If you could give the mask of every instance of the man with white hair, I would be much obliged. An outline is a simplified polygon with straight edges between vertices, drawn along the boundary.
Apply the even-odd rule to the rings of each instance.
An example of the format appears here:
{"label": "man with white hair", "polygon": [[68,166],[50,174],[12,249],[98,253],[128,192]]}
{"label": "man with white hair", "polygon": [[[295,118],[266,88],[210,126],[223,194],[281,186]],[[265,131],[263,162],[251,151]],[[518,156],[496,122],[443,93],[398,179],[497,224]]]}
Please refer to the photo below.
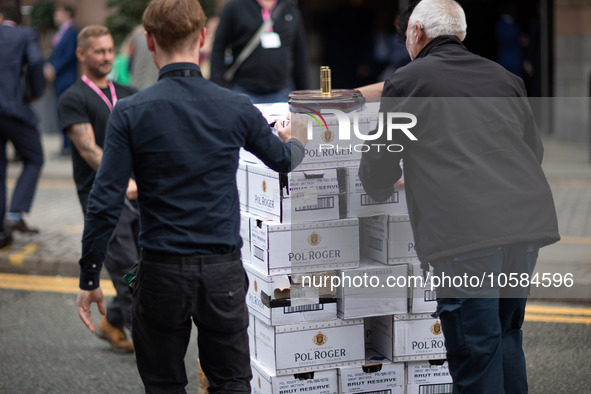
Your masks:
{"label": "man with white hair", "polygon": [[403,133],[382,133],[373,146],[401,145],[403,150],[373,149],[363,154],[359,174],[367,193],[377,201],[386,200],[393,192],[395,183],[401,176],[403,159],[406,194],[417,254],[424,269],[430,264],[441,285],[437,289],[437,315],[441,320],[455,393],[526,393],[528,389],[521,329],[529,287],[540,247],[560,240],[552,195],[541,166],[543,149],[527,99],[523,81],[496,63],[469,52],[462,43],[466,35],[465,15],[459,4],[451,0],[422,0],[407,12],[404,29],[407,49],[413,61],[395,72],[384,84],[380,112],[412,112],[418,119],[411,131],[417,141],[412,141]]}

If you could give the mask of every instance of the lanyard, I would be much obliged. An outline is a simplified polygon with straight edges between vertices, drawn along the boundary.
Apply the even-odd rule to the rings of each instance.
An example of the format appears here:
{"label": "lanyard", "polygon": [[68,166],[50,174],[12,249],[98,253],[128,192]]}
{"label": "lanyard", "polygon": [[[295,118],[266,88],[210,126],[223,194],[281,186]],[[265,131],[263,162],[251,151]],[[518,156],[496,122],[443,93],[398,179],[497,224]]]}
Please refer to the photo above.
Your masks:
{"label": "lanyard", "polygon": [[117,101],[117,97],[114,85],[109,79],[108,84],[110,89],[111,97],[113,102],[112,104],[103,92],[89,79],[84,75],[82,75],[82,81],[90,87],[94,91],[98,94],[101,99],[105,102],[111,112]]}
{"label": "lanyard", "polygon": [[73,25],[73,21],[68,21],[66,22],[65,22],[61,25],[60,26],[57,32],[54,36],[52,40],[52,47],[54,47],[60,42],[64,35],[67,29],[69,28]]}
{"label": "lanyard", "polygon": [[[271,19],[271,12],[275,7],[278,1],[274,1],[270,8],[270,9],[263,7],[262,1],[257,0],[262,8],[262,17],[264,22],[265,22]],[[273,28],[272,25],[267,28],[266,32],[273,32]]]}
{"label": "lanyard", "polygon": [[[271,19],[271,12],[268,10],[263,8],[262,11],[262,13],[263,21],[266,22]],[[272,26],[269,26],[266,30],[266,32],[272,32],[273,30]]]}

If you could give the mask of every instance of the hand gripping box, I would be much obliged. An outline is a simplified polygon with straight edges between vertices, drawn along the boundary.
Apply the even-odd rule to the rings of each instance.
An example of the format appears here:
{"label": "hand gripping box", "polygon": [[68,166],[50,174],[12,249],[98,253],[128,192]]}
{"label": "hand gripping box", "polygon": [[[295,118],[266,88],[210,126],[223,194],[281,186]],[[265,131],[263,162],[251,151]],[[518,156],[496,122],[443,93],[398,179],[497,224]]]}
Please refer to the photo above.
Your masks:
{"label": "hand gripping box", "polygon": [[437,362],[432,361],[410,362],[405,363],[406,367],[407,388],[406,393],[411,394],[438,393],[446,393],[451,394],[453,391],[453,381],[450,374],[447,361],[441,360],[437,360]]}
{"label": "hand gripping box", "polygon": [[244,264],[249,281],[249,287],[246,297],[246,302],[250,313],[255,316],[266,324],[271,326],[335,320],[336,316],[336,302],[335,293],[320,288],[303,286],[299,283],[295,283],[291,275],[284,274],[271,276],[264,272],[260,271],[250,264]]}
{"label": "hand gripping box", "polygon": [[388,266],[368,259],[362,259],[358,268],[344,269],[339,271],[337,277],[331,283],[340,285],[336,287],[337,299],[338,317],[346,319],[398,314],[407,312],[408,296],[408,286],[398,287],[396,279],[400,277],[406,278],[408,274],[408,269],[406,264]]}
{"label": "hand gripping box", "polygon": [[330,221],[312,222],[300,224],[284,224],[273,221],[254,219],[251,223],[251,245],[252,251],[251,264],[260,270],[270,275],[296,273],[316,272],[355,267],[359,265],[359,232],[357,219],[350,219]]}
{"label": "hand gripping box", "polygon": [[446,357],[446,350],[440,321],[428,314],[402,314],[390,316],[372,317],[372,348],[394,362],[441,359]]}
{"label": "hand gripping box", "polygon": [[309,221],[331,220],[340,219],[340,206],[346,202],[339,202],[344,196],[340,189],[336,169],[330,169],[319,171],[294,171],[288,174],[281,174],[262,166],[253,165],[248,165],[247,181],[248,187],[248,206],[249,212],[256,214],[262,218],[269,219],[284,223],[299,223]]}
{"label": "hand gripping box", "polygon": [[346,217],[356,217],[361,218],[379,215],[408,215],[408,209],[406,201],[406,194],[404,189],[396,189],[389,198],[382,202],[376,202],[368,195],[364,188],[358,175],[359,167],[349,167],[345,169],[346,173],[346,190],[347,188],[346,201],[347,205],[346,212]]}
{"label": "hand gripping box", "polygon": [[409,283],[411,286],[411,295],[409,298],[409,313],[413,314],[424,313],[431,314],[435,312],[437,307],[436,290],[432,286],[431,278],[433,274],[433,270],[431,266],[428,274],[424,274],[419,262],[415,262],[413,263],[409,263],[409,274],[412,279]]}
{"label": "hand gripping box", "polygon": [[[298,169],[303,170],[332,168],[352,166],[358,166],[362,152],[368,149],[373,141],[367,141],[362,137],[378,126],[378,119],[379,103],[370,103],[359,110],[346,113],[337,113],[328,109],[318,109],[320,113],[311,111],[308,115],[308,142],[305,148],[305,156]],[[269,105],[263,104],[256,104],[269,123],[278,118],[283,120],[290,113],[289,106],[285,103],[274,103]],[[251,162],[263,164],[258,158],[248,151],[241,149],[240,154],[241,159]]]}
{"label": "hand gripping box", "polygon": [[371,349],[366,349],[366,363],[360,366],[342,367],[338,367],[339,387],[339,393],[343,394],[370,393],[405,394],[405,369],[404,363],[393,363]]}
{"label": "hand gripping box", "polygon": [[[256,106],[269,124],[270,124],[278,119],[285,120],[288,114],[290,113],[288,103],[266,103],[264,104],[255,104],[255,108]],[[246,162],[254,164],[264,165],[262,161],[256,156],[252,153],[248,151],[241,147],[239,154],[240,159]],[[276,129],[269,127],[269,131],[277,135]]]}
{"label": "hand gripping box", "polygon": [[372,217],[360,219],[360,233],[361,255],[372,259],[384,264],[397,264],[418,261],[414,245],[414,239],[412,229],[408,215],[381,215]]}
{"label": "hand gripping box", "polygon": [[280,326],[269,326],[256,318],[256,344],[257,360],[268,369],[279,375],[289,375],[353,365],[362,364],[364,360],[363,319],[347,320],[338,319],[333,321]]}
{"label": "hand gripping box", "polygon": [[251,358],[251,367],[253,376],[251,382],[251,393],[256,394],[296,394],[301,393],[312,394],[337,394],[338,390],[337,373],[336,369],[309,372],[297,374],[278,376],[266,368],[256,360]]}

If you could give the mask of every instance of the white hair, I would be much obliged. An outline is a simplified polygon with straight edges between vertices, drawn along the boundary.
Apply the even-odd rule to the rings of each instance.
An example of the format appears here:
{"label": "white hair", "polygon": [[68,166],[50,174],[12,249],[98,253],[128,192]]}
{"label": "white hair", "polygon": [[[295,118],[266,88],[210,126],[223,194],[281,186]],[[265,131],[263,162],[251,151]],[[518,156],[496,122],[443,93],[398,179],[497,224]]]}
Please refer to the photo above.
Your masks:
{"label": "white hair", "polygon": [[461,6],[455,0],[421,0],[417,5],[410,16],[408,24],[414,30],[418,22],[424,31],[427,38],[432,39],[444,35],[456,35],[461,41],[465,40],[467,27],[465,14]]}

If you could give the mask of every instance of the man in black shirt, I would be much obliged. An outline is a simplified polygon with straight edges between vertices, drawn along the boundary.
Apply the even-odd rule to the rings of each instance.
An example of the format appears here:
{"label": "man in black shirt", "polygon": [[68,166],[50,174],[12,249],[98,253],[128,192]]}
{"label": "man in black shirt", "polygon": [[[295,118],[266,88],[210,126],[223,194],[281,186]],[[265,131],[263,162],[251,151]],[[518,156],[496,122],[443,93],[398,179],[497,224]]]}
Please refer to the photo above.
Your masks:
{"label": "man in black shirt", "polygon": [[[105,26],[91,25],[81,30],[78,40],[77,56],[82,66],[83,76],[61,96],[58,107],[59,118],[73,145],[72,153],[73,173],[82,209],[86,212],[89,194],[102,158],[107,122],[113,107],[119,99],[135,94],[135,89],[111,82],[106,77],[111,70],[114,56],[114,43],[109,31]],[[127,193],[128,202],[122,211],[115,233],[110,240],[105,262],[117,293],[116,297],[108,304],[106,315],[100,320],[98,336],[109,341],[116,351],[133,352],[133,344],[127,337],[123,329],[131,330],[131,294],[123,277],[139,259],[137,240],[139,229],[137,211],[131,203],[137,198],[137,188],[134,181],[130,178]]]}
{"label": "man in black shirt", "polygon": [[231,51],[234,63],[265,20],[272,19],[273,25],[261,33],[260,42],[237,69],[231,83],[233,90],[248,95],[254,103],[275,102],[287,102],[289,91],[306,89],[308,85],[308,67],[303,24],[302,18],[297,6],[289,0],[231,0],[226,5],[221,15],[219,24],[216,30],[211,59],[211,80],[221,85],[231,81],[224,81],[224,73],[232,66],[225,64],[227,48]]}
{"label": "man in black shirt", "polygon": [[198,328],[200,363],[210,383],[209,393],[250,393],[251,374],[247,329],[249,318],[244,296],[248,285],[240,257],[239,206],[236,174],[240,147],[249,150],[275,171],[288,172],[303,160],[306,127],[295,127],[293,139],[291,127],[278,126],[279,138],[272,133],[265,119],[246,97],[222,88],[202,78],[198,64],[200,48],[205,38],[205,14],[197,0],[153,0],[144,12],[143,20],[148,46],[160,71],[158,82],[116,105],[109,121],[104,155],[89,198],[83,241],[79,293],[77,302],[79,316],[91,331],[96,330],[90,314],[91,303],[103,304],[103,297],[99,282],[101,265],[109,237],[117,221],[130,174],[134,173],[138,188],[141,227],[140,240],[142,255],[133,294],[133,338],[139,372],[147,392],[156,393],[183,392],[187,382],[184,361],[193,322]]}

